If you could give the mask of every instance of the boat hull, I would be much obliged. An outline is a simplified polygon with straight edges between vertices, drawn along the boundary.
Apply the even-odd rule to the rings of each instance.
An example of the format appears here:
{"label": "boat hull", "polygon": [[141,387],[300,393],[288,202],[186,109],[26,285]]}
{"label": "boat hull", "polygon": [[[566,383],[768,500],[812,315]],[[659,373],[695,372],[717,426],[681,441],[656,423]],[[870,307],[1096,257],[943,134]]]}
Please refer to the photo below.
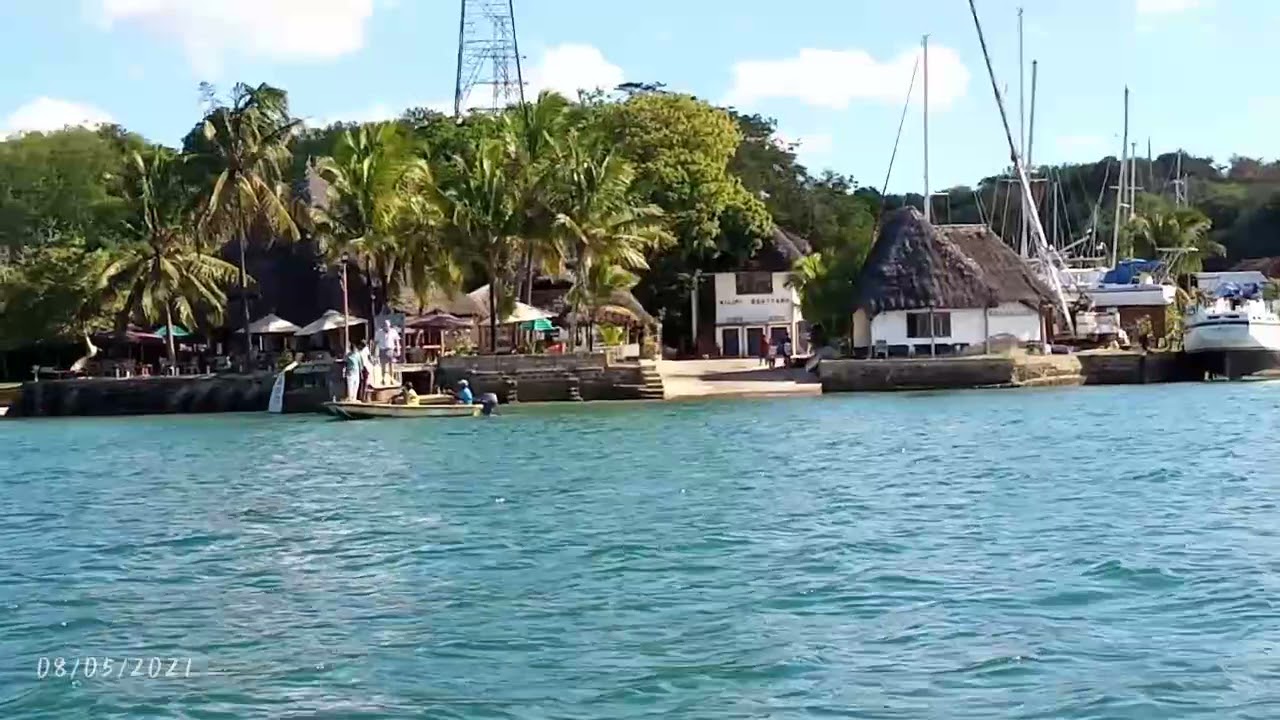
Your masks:
{"label": "boat hull", "polygon": [[476,417],[482,414],[482,407],[478,405],[448,405],[440,404],[418,405],[400,405],[376,403],[342,402],[326,402],[324,406],[327,412],[341,419],[350,420],[385,418],[413,419],[418,418]]}
{"label": "boat hull", "polygon": [[1189,323],[1184,334],[1184,350],[1200,370],[1218,376],[1237,378],[1280,367],[1280,320],[1236,317],[1234,318],[1198,319]]}

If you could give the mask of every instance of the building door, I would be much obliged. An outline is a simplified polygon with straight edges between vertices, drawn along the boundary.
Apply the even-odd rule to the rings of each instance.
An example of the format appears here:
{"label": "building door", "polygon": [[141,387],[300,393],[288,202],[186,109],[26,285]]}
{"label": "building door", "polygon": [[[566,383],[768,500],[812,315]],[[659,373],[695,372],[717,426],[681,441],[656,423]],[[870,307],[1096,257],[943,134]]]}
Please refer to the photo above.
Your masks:
{"label": "building door", "polygon": [[774,326],[769,328],[770,343],[780,348],[785,339],[789,336],[789,328],[786,326]]}
{"label": "building door", "polygon": [[721,353],[723,357],[742,357],[741,334],[740,329],[736,327],[721,329]]}
{"label": "building door", "polygon": [[748,327],[746,330],[746,356],[757,357],[761,355],[762,340],[765,336],[765,327]]}

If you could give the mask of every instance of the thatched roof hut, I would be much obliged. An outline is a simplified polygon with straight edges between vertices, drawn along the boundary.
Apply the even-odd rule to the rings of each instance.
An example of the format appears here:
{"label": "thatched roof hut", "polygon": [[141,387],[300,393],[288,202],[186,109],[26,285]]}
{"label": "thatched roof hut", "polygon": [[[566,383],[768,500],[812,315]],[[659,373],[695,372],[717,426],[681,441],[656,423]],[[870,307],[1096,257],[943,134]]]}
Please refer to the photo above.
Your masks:
{"label": "thatched roof hut", "polygon": [[627,290],[616,290],[597,310],[596,317],[574,316],[567,300],[567,295],[572,283],[571,279],[567,275],[558,277],[545,276],[536,280],[532,292],[533,305],[555,313],[557,317],[566,322],[572,321],[579,324],[589,322],[604,322],[622,324],[633,322],[653,327],[658,324],[657,319],[645,309],[633,293]]}
{"label": "thatched roof hut", "polygon": [[796,261],[812,252],[810,244],[805,238],[775,226],[770,237],[740,269],[746,271],[788,272],[792,269]]}
{"label": "thatched roof hut", "polygon": [[933,226],[912,206],[895,211],[888,216],[858,279],[855,307],[876,314],[888,311],[933,308],[973,308],[994,307],[1003,302],[1020,302],[1034,308],[1052,302],[1052,295],[1021,258],[1003,243],[997,235],[984,225]]}
{"label": "thatched roof hut", "polygon": [[943,240],[953,243],[967,256],[976,263],[995,292],[997,302],[1018,302],[1033,308],[1055,303],[1053,293],[1033,270],[1030,264],[1001,239],[992,229],[982,224],[935,225],[935,230]]}

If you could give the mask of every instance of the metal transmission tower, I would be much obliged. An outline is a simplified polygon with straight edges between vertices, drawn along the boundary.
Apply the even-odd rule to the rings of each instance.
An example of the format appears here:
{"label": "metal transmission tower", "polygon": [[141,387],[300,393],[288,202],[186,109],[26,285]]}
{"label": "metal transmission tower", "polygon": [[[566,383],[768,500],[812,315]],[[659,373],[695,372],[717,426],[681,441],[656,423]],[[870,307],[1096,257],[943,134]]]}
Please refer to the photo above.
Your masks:
{"label": "metal transmission tower", "polygon": [[459,35],[454,109],[456,117],[461,117],[474,90],[480,86],[489,86],[492,94],[490,109],[498,110],[514,104],[524,102],[524,85],[515,24],[513,0],[461,0]]}

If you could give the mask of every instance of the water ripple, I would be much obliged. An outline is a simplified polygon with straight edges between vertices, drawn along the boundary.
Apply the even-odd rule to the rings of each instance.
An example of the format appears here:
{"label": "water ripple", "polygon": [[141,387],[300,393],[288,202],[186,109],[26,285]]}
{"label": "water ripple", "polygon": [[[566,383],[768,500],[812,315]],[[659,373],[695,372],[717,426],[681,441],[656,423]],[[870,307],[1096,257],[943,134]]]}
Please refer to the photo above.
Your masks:
{"label": "water ripple", "polygon": [[[313,418],[246,416],[30,421],[0,424],[5,466],[0,490],[0,717],[8,718],[821,718],[1271,718],[1280,714],[1279,513],[1270,444],[1280,428],[1280,383],[833,397],[806,400],[520,408],[484,422],[342,424]],[[192,658],[191,677],[36,678],[40,657]]]}

